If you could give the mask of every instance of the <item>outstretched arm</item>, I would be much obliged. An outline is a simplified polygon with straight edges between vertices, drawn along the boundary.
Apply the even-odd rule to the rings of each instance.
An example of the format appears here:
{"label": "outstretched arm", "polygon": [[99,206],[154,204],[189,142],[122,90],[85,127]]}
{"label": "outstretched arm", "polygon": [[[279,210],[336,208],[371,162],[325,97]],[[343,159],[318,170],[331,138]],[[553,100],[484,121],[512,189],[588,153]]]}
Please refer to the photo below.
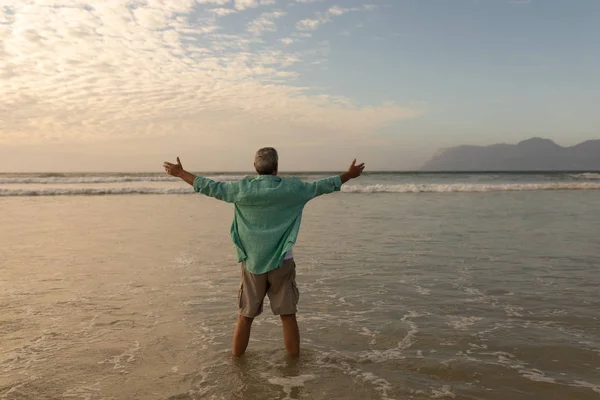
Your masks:
{"label": "outstretched arm", "polygon": [[361,175],[365,167],[364,162],[356,166],[356,158],[345,173],[331,177],[318,180],[314,182],[303,184],[304,192],[304,199],[310,200],[321,195],[335,192],[340,190],[342,185],[352,179],[356,178]]}
{"label": "outstretched arm", "polygon": [[179,178],[192,185],[195,191],[211,197],[231,203],[235,203],[240,192],[239,182],[219,182],[192,174],[184,170],[180,161],[177,157],[177,164],[173,164],[168,162],[163,162],[163,167],[168,174]]}

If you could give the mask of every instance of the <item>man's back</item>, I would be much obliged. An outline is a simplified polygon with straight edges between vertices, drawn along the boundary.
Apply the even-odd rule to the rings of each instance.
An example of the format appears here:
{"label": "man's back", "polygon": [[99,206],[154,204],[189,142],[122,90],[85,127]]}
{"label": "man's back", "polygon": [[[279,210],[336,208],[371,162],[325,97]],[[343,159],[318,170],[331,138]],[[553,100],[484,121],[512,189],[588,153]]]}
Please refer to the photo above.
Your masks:
{"label": "man's back", "polygon": [[255,274],[265,273],[280,266],[287,251],[291,249],[296,242],[301,222],[302,211],[307,202],[320,195],[340,190],[342,183],[340,176],[331,177],[308,183],[295,178],[284,179],[275,175],[258,175],[257,177],[244,179],[238,182],[217,182],[201,177],[196,177],[193,188],[198,192],[235,204],[234,218],[230,232],[237,251],[238,263],[243,261],[247,270]]}

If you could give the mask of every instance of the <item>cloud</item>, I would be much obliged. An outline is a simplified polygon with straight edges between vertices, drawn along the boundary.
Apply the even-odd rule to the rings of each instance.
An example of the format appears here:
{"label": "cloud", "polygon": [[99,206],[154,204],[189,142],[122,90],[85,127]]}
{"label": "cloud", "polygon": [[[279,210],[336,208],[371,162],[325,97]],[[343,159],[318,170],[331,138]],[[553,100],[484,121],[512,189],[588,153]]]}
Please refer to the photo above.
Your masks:
{"label": "cloud", "polygon": [[211,8],[213,9],[209,9],[208,11],[218,16],[224,16],[236,13],[237,12],[235,9],[225,8]]}
{"label": "cloud", "polygon": [[239,10],[244,10],[250,8],[255,8],[259,6],[266,5],[271,5],[276,3],[276,0],[235,0],[235,8]]}
{"label": "cloud", "polygon": [[328,14],[332,16],[338,16],[348,12],[348,9],[343,8],[338,6],[333,6],[328,10]]}
{"label": "cloud", "polygon": [[235,8],[239,10],[243,10],[247,8],[253,8],[258,7],[259,3],[257,0],[235,0]]}
{"label": "cloud", "polygon": [[297,29],[303,31],[312,30],[316,30],[322,23],[327,22],[327,20],[315,19],[304,19],[299,21],[298,21],[296,25]]}
{"label": "cloud", "polygon": [[197,0],[198,3],[201,4],[223,5],[227,5],[231,3],[233,1],[231,0]]}
{"label": "cloud", "polygon": [[[371,4],[367,4],[360,7],[345,8],[337,5],[332,6],[325,12],[318,12],[315,14],[315,18],[310,19],[310,18],[297,21],[296,28],[301,31],[313,31],[318,29],[323,24],[331,22],[334,17],[338,17],[349,12],[366,11],[374,10],[376,6]],[[299,1],[303,3],[307,1]]]}
{"label": "cloud", "polygon": [[[298,65],[319,62],[327,55],[321,51],[296,53],[288,50],[295,38],[280,38],[272,43],[257,43],[256,36],[276,29],[275,21],[286,14],[277,10],[264,13],[250,22],[242,33],[235,33],[219,25],[220,17],[264,5],[271,1],[245,0],[152,0],[127,2],[70,0],[3,0],[6,6],[0,10],[0,138],[3,143],[36,143],[178,136],[201,137],[212,143],[232,143],[259,138],[266,134],[297,140],[297,131],[307,132],[307,139],[323,140],[324,132],[331,138],[354,134],[360,137],[398,120],[419,116],[423,109],[390,104],[360,107],[348,99],[325,93],[317,94],[309,87],[292,84],[298,76]],[[341,8],[331,7],[324,17],[340,15]]]}
{"label": "cloud", "polygon": [[286,13],[282,11],[275,11],[271,12],[264,13],[260,16],[252,21],[248,25],[248,32],[254,35],[259,35],[266,31],[271,31],[271,32],[276,30],[276,25],[275,20],[282,17],[286,15]]}

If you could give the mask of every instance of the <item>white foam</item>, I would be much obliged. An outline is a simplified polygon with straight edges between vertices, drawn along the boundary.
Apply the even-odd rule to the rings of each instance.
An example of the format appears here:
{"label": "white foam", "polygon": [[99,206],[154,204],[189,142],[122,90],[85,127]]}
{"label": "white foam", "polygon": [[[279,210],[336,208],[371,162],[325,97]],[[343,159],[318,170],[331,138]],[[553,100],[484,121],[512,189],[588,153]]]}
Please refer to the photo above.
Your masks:
{"label": "white foam", "polygon": [[575,381],[573,385],[571,386],[578,387],[589,388],[595,392],[600,394],[600,385],[596,385],[589,383],[585,381]]}
{"label": "white foam", "polygon": [[411,394],[422,396],[426,396],[432,398],[455,398],[456,396],[451,390],[450,386],[445,385],[438,389],[430,389],[431,393],[429,394],[427,391],[419,389],[417,390],[410,390]]}
{"label": "white foam", "polygon": [[389,391],[394,387],[386,380],[377,376],[371,372],[366,372],[358,368],[353,367],[350,365],[356,361],[340,355],[332,355],[324,352],[321,357],[317,361],[318,364],[325,367],[337,369],[350,376],[360,379],[364,382],[371,384],[374,388],[374,390],[380,394],[382,400],[392,400],[388,395]]}
{"label": "white foam", "polygon": [[[70,177],[60,176],[54,176],[52,177],[10,177],[0,178],[0,184],[88,184],[111,183],[144,182],[180,182],[179,178],[168,176],[74,176]],[[206,176],[207,178],[219,181],[237,181],[246,177],[239,175],[216,175],[214,176]]]}
{"label": "white foam", "polygon": [[348,302],[347,302],[345,297],[340,297],[338,300],[339,303],[347,306],[355,306],[352,303]]}
{"label": "white foam", "polygon": [[78,398],[84,400],[91,400],[96,397],[101,390],[100,385],[100,381],[94,384],[89,386],[82,386],[69,389],[63,393],[63,398]]}
{"label": "white foam", "polygon": [[580,179],[595,180],[600,179],[600,173],[583,173],[579,174],[569,175],[573,178]]}
{"label": "white foam", "polygon": [[453,316],[449,322],[446,322],[446,324],[452,327],[457,330],[465,330],[469,327],[482,320],[482,318],[478,317],[457,317]]}
{"label": "white foam", "polygon": [[155,195],[178,194],[194,194],[195,192],[190,188],[185,187],[177,188],[157,188],[135,187],[123,187],[119,188],[63,188],[41,189],[8,189],[0,188],[0,196],[88,196],[111,195],[146,194]]}
{"label": "white foam", "polygon": [[121,354],[102,361],[99,361],[98,364],[113,364],[113,369],[122,372],[127,372],[127,367],[123,363],[131,363],[136,360],[135,353],[140,350],[140,342],[136,341],[133,346]]}
{"label": "white foam", "polygon": [[19,370],[28,370],[32,365],[46,360],[46,357],[49,352],[57,352],[63,348],[59,341],[53,340],[58,334],[52,332],[48,332],[38,337],[21,347],[15,348],[4,353],[4,357],[0,359],[0,371],[5,372],[9,372]]}
{"label": "white foam", "polygon": [[[224,332],[215,332],[215,328],[211,326],[207,326],[207,323],[203,321],[199,321],[200,325],[198,329],[194,330],[192,338],[188,343],[190,345],[200,350],[205,350],[211,347],[213,347],[221,343],[217,340],[222,337],[228,334]],[[200,302],[199,305],[205,304]]]}
{"label": "white foam", "polygon": [[388,392],[392,389],[392,385],[386,380],[382,378],[377,377],[377,376],[370,372],[365,372],[360,375],[363,381],[371,383],[375,388],[376,391],[382,396],[382,400],[391,400],[388,396]]}
{"label": "white foam", "polygon": [[380,332],[374,332],[369,329],[365,327],[362,327],[362,330],[358,332],[359,335],[371,337],[370,345],[372,345],[376,344],[376,335]]}
{"label": "white foam", "polygon": [[365,362],[380,363],[392,360],[398,360],[406,358],[403,353],[412,346],[414,342],[414,338],[419,331],[416,323],[412,319],[422,315],[412,311],[408,314],[404,315],[401,321],[405,322],[410,327],[404,338],[400,341],[396,347],[384,350],[371,350],[362,352],[359,356],[360,362],[365,363]]}
{"label": "white foam", "polygon": [[481,345],[473,343],[469,343],[469,346],[474,349],[488,349],[488,345],[486,344],[481,344]]}
{"label": "white foam", "polygon": [[[499,192],[563,190],[600,190],[600,183],[590,182],[581,183],[564,182],[560,183],[520,184],[429,184],[417,185],[413,184],[391,185],[352,185],[342,187],[342,191],[348,193],[361,193],[365,194],[378,193],[466,193]],[[4,187],[0,189],[0,196],[62,196],[72,195],[79,196],[140,194],[157,195],[168,195],[191,194],[196,193],[189,187],[168,187],[164,188],[150,187],[100,187],[42,188],[36,187],[30,188],[18,188],[12,189]],[[92,183],[89,178],[76,178],[80,180],[87,179],[87,182],[69,182],[72,183]],[[68,182],[44,182],[48,183],[70,183]],[[111,181],[102,181],[96,183],[106,183]],[[156,177],[155,180],[166,179]],[[5,180],[14,178],[2,178]],[[111,179],[109,178],[97,178],[101,179]],[[170,178],[165,178],[170,181]]]}
{"label": "white foam", "polygon": [[450,386],[446,385],[445,385],[438,389],[432,389],[431,397],[434,398],[455,398],[456,396],[451,390]]}
{"label": "white foam", "polygon": [[556,383],[555,379],[545,376],[545,375],[542,371],[536,370],[519,370],[519,372],[522,376],[535,382]]}
{"label": "white foam", "polygon": [[175,260],[176,265],[179,267],[187,267],[197,262],[197,261],[193,256],[188,253],[180,253]]}
{"label": "white foam", "polygon": [[316,377],[313,375],[299,375],[301,376],[289,377],[273,377],[268,379],[268,382],[273,385],[282,386],[283,390],[286,395],[285,399],[292,399],[291,394],[293,388],[300,387],[304,387],[306,382],[314,379]]}
{"label": "white foam", "polygon": [[508,305],[504,306],[504,307],[506,315],[512,317],[520,317],[524,316],[519,312],[524,310],[522,307]]}
{"label": "white foam", "polygon": [[501,192],[524,191],[576,190],[600,190],[600,183],[590,182],[556,182],[552,183],[539,183],[519,184],[515,183],[497,184],[409,184],[387,185],[380,184],[374,185],[349,185],[341,187],[343,192],[354,193],[458,193]]}
{"label": "white foam", "polygon": [[422,288],[421,286],[416,286],[416,288],[415,288],[418,293],[422,295],[426,295],[427,296],[431,294],[431,290],[429,289]]}

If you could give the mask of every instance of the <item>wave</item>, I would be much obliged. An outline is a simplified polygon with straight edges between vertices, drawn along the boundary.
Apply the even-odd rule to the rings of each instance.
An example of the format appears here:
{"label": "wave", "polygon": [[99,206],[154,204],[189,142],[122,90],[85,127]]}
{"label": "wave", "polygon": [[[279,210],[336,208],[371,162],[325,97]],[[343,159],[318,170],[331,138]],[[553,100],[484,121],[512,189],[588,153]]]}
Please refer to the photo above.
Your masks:
{"label": "wave", "polygon": [[[412,184],[386,185],[346,185],[341,190],[346,193],[361,193],[365,194],[378,193],[471,193],[494,192],[539,191],[566,190],[600,190],[600,183],[591,182],[571,183],[562,183],[512,184],[424,184],[420,185]],[[90,196],[113,195],[179,195],[196,194],[190,187],[169,188],[125,187],[120,188],[60,188],[12,189],[0,188],[0,196]]]}
{"label": "wave", "polygon": [[90,196],[113,195],[129,195],[133,194],[144,195],[142,194],[153,195],[182,194],[194,194],[195,192],[189,188],[146,188],[142,187],[138,188],[128,187],[122,188],[64,188],[42,189],[6,189],[0,188],[0,196]]}
{"label": "wave", "polygon": [[342,187],[342,191],[350,193],[462,193],[499,192],[530,191],[569,190],[600,190],[600,183],[593,183],[589,182],[583,183],[561,182],[555,183],[541,183],[519,184],[514,183],[498,184],[426,184],[370,185],[361,186],[357,185],[350,185]]}
{"label": "wave", "polygon": [[[108,176],[104,177],[94,176],[76,177],[54,176],[46,176],[42,177],[20,177],[0,178],[0,184],[88,184],[111,183],[146,182],[174,182],[179,181],[179,178],[168,176]],[[242,179],[246,176],[228,175],[220,175],[216,176],[206,176],[211,179],[221,181],[237,181]]]}
{"label": "wave", "polygon": [[[19,177],[0,177],[0,185],[21,184],[53,185],[72,184],[98,184],[113,183],[154,182],[158,183],[163,182],[178,182],[180,179],[165,175],[130,175],[96,176],[70,176],[62,174],[44,174],[39,176]],[[472,191],[467,188],[466,190],[438,190],[436,186],[447,186],[451,188],[452,184],[442,185],[427,184],[415,185],[396,185],[399,187],[412,187],[408,190],[393,188],[385,189],[394,185],[373,185],[373,192],[415,192]],[[566,182],[572,184],[572,180],[589,181],[593,181],[600,180],[600,173],[580,173],[566,176],[572,179]],[[245,178],[248,175],[220,174],[218,175],[205,175],[208,178],[219,181],[238,181]],[[321,174],[316,177],[310,174],[298,175],[297,178],[312,180],[325,175]],[[417,190],[416,187],[426,187],[426,190]],[[499,176],[490,176],[494,179],[499,178]],[[474,191],[489,191],[487,190],[471,190]],[[508,182],[507,185],[513,185]]]}
{"label": "wave", "polygon": [[570,175],[570,177],[577,179],[596,180],[600,180],[600,173],[580,173],[582,174],[578,174]]}

